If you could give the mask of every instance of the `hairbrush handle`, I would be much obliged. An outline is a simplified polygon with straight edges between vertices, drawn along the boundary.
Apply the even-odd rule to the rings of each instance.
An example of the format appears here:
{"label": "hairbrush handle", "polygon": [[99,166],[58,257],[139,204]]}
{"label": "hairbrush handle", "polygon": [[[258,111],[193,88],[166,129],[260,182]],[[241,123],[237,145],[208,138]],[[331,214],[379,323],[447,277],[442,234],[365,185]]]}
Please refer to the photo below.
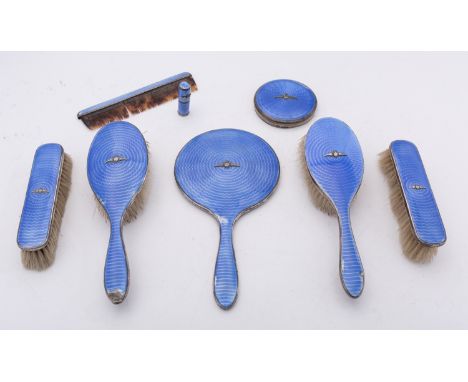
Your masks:
{"label": "hairbrush handle", "polygon": [[364,285],[364,271],[354,237],[351,226],[349,211],[346,211],[346,213],[340,214],[340,234],[341,238],[340,261],[340,275],[342,284],[347,293],[355,299],[361,295]]}
{"label": "hairbrush handle", "polygon": [[111,223],[111,230],[104,272],[104,283],[106,292],[110,300],[115,304],[119,304],[125,299],[127,292],[129,276],[127,260],[124,245],[122,238],[120,223]]}
{"label": "hairbrush handle", "polygon": [[234,303],[237,297],[238,281],[238,275],[232,239],[233,225],[233,221],[220,221],[220,243],[216,262],[214,280],[214,292],[217,304],[223,309],[229,309]]}

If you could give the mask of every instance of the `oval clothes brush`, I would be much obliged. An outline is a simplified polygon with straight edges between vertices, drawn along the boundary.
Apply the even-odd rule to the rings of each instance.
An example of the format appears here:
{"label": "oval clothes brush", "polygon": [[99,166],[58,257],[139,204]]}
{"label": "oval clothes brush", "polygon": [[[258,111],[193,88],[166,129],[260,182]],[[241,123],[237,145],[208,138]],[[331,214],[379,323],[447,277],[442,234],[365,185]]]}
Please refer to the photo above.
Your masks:
{"label": "oval clothes brush", "polygon": [[410,141],[398,140],[391,143],[389,149],[381,154],[380,163],[383,171],[387,178],[391,191],[391,205],[400,227],[400,238],[404,254],[411,260],[418,262],[428,262],[437,252],[437,248],[446,242],[446,232],[421,158],[417,147]]}
{"label": "oval clothes brush", "polygon": [[276,186],[279,179],[280,170],[278,158],[273,150],[263,139],[246,131],[231,129],[221,129],[204,133],[194,138],[183,147],[176,160],[175,167],[175,177],[178,185],[184,193],[193,203],[212,214],[218,220],[220,227],[220,243],[216,262],[214,280],[214,293],[217,304],[223,309],[229,309],[234,303],[237,297],[238,277],[232,238],[233,225],[239,217],[257,207],[268,198]]}
{"label": "oval clothes brush", "polygon": [[257,114],[264,122],[276,127],[288,128],[303,125],[311,119],[317,105],[317,100],[313,91],[308,87],[300,82],[286,79],[281,79],[268,82],[261,86],[254,95],[254,103]]}
{"label": "oval clothes brush", "polygon": [[110,237],[105,264],[104,277],[104,284],[107,295],[113,304],[119,304],[124,300],[128,292],[129,274],[126,252],[122,236],[122,225],[136,218],[137,214],[143,203],[142,191],[148,171],[148,151],[146,142],[140,131],[132,124],[122,121],[108,124],[97,133],[90,147],[87,164],[87,172],[90,185],[98,201],[110,223]]}
{"label": "oval clothes brush", "polygon": [[313,124],[304,140],[301,152],[305,167],[309,175],[312,195],[316,205],[323,211],[331,215],[337,215],[340,227],[340,276],[343,287],[350,297],[356,298],[361,295],[364,285],[364,271],[351,227],[350,214],[350,206],[361,184],[363,173],[363,157],[359,143],[353,131],[342,121],[332,118],[322,118]]}
{"label": "oval clothes brush", "polygon": [[17,240],[18,245],[22,251],[22,263],[28,269],[43,270],[49,267],[54,261],[58,237],[62,219],[71,184],[71,173],[72,163],[70,158],[59,144],[51,143],[40,146],[36,151],[29,181],[18,231]]}

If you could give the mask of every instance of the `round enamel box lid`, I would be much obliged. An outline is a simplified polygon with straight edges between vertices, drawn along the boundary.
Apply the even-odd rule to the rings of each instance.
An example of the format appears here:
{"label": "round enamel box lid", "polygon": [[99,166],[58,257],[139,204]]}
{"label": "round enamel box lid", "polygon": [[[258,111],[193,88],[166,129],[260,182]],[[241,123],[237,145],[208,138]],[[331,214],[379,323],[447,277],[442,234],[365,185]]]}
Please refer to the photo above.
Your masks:
{"label": "round enamel box lid", "polygon": [[304,124],[310,120],[316,108],[317,100],[313,91],[305,85],[296,81],[285,79],[280,79],[268,82],[261,86],[257,91],[254,98],[255,109],[260,118],[269,124],[278,127],[295,127]]}

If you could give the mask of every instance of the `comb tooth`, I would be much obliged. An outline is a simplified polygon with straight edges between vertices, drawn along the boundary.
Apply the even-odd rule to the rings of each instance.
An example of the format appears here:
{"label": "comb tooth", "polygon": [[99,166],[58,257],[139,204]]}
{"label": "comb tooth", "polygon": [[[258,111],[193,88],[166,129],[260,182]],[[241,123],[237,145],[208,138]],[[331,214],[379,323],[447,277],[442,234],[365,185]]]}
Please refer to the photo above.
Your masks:
{"label": "comb tooth", "polygon": [[134,98],[129,99],[124,102],[130,113],[135,114],[140,113],[146,110],[160,105],[164,103],[172,100],[177,98],[177,84],[173,84],[162,89],[156,89]]}
{"label": "comb tooth", "polygon": [[152,107],[150,102],[150,98],[148,94],[143,94],[142,96],[136,97],[125,102],[125,106],[131,114],[136,114],[144,111],[147,109]]}
{"label": "comb tooth", "polygon": [[102,112],[90,114],[81,118],[82,120],[89,128],[94,129],[102,126],[114,121],[121,120],[125,119],[129,117],[129,113],[124,104],[119,104],[107,110],[100,111]]}

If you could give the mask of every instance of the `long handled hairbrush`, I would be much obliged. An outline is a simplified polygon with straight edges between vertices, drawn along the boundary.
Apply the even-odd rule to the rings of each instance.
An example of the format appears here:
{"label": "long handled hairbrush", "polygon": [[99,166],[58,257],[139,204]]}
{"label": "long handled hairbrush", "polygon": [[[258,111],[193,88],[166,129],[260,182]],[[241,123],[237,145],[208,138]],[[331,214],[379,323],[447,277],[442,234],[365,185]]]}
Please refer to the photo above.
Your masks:
{"label": "long handled hairbrush", "polygon": [[309,175],[312,194],[316,205],[323,211],[330,215],[337,215],[340,227],[340,276],[343,287],[350,297],[356,298],[361,295],[364,285],[364,271],[351,227],[350,214],[350,206],[361,184],[364,166],[362,152],[358,141],[352,130],[342,121],[332,118],[322,118],[313,124],[304,140],[303,145],[302,157],[304,161],[305,169]]}
{"label": "long handled hairbrush", "polygon": [[70,158],[64,151],[61,145],[52,143],[43,145],[36,150],[18,231],[17,241],[22,253],[22,263],[27,269],[42,270],[47,268],[54,262],[57,242],[62,219],[71,184],[71,171],[72,163]]}
{"label": "long handled hairbrush", "polygon": [[210,213],[218,220],[220,227],[220,243],[215,267],[214,286],[214,293],[217,304],[223,309],[229,309],[234,303],[237,297],[238,281],[238,276],[232,238],[234,224],[239,217],[258,206],[268,198],[276,186],[279,178],[279,161],[274,151],[263,139],[246,131],[231,129],[221,129],[207,132],[195,137],[184,146],[177,157],[175,165],[175,177],[178,185],[184,193],[192,202]]}
{"label": "long handled hairbrush", "polygon": [[391,191],[391,205],[400,227],[400,238],[404,254],[411,260],[418,262],[430,261],[437,252],[437,248],[446,242],[446,232],[420,155],[416,146],[408,141],[398,140],[392,142],[387,150],[381,154],[380,163],[383,171],[387,178]]}
{"label": "long handled hairbrush", "polygon": [[126,253],[122,235],[122,225],[133,220],[142,206],[143,199],[141,191],[144,185],[148,170],[148,151],[146,142],[140,131],[133,125],[127,122],[113,122],[102,128],[96,135],[91,145],[88,156],[87,169],[89,183],[97,199],[110,222],[110,236],[105,265],[104,276],[104,286],[109,299],[115,304],[121,303],[125,298],[128,291],[129,273]]}

